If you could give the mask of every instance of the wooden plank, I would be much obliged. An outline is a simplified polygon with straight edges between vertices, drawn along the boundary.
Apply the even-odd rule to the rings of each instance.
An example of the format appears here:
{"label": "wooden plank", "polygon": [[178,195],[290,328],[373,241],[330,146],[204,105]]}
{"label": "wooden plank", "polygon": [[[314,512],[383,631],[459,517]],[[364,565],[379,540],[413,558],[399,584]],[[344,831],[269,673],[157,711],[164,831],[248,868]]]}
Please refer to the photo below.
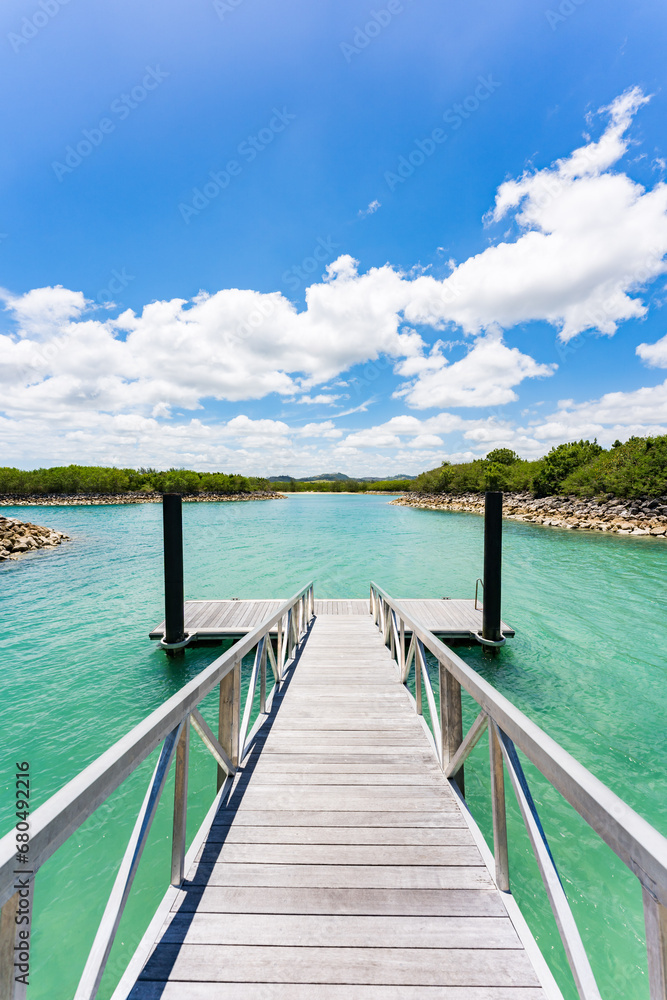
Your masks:
{"label": "wooden plank", "polygon": [[330,984],[234,983],[179,983],[146,982],[136,983],[129,1000],[261,1000],[342,1000],[545,1000],[543,991],[536,987],[483,987],[362,985],[355,984],[335,985]]}
{"label": "wooden plank", "polygon": [[[289,778],[290,786],[310,786],[315,785],[328,787],[338,785],[342,786],[371,785],[375,787],[388,786],[392,788],[405,786],[410,787],[433,786],[440,788],[442,784],[442,777],[431,772],[412,774],[408,773],[398,774],[391,771],[384,773],[369,774],[365,772],[360,774],[348,773],[341,771],[325,774],[308,770],[303,772],[291,772]],[[252,777],[264,783],[270,783],[271,777],[283,774],[282,770],[269,770],[265,765],[254,771]]]}
{"label": "wooden plank", "polygon": [[379,827],[441,829],[457,825],[466,826],[465,821],[458,807],[450,811],[441,810],[412,810],[404,812],[397,808],[397,803],[393,802],[390,809],[386,811],[355,810],[334,812],[322,810],[313,810],[275,809],[260,807],[256,809],[246,808],[236,810],[221,810],[218,815],[221,823],[233,822],[234,826],[270,826],[297,827],[308,826],[362,827],[375,828]]}
{"label": "wooden plank", "polygon": [[302,887],[307,888],[396,888],[419,889],[469,889],[492,888],[493,883],[485,866],[453,866],[449,867],[429,866],[373,865],[330,865],[210,864],[200,863],[193,880],[194,885]]}
{"label": "wooden plank", "polygon": [[[364,810],[369,811],[388,811],[397,806],[397,795],[392,793],[390,789],[367,786],[356,786],[344,789],[315,786],[294,788],[285,786],[278,788],[270,785],[258,787],[251,784],[239,799],[239,811],[249,809],[326,811],[343,812]],[[443,811],[455,811],[459,808],[454,800],[444,796],[438,796],[435,789],[424,787],[411,790],[401,787],[400,809],[407,812],[439,809]]]}
{"label": "wooden plank", "polygon": [[265,745],[268,750],[284,743],[288,744],[309,743],[315,738],[318,743],[332,747],[339,746],[350,747],[360,745],[375,746],[379,744],[388,745],[392,748],[402,749],[406,747],[420,748],[427,744],[422,728],[410,727],[402,731],[389,727],[385,729],[359,729],[355,730],[321,729],[314,735],[312,730],[295,728],[289,729],[283,727],[272,732]]}
{"label": "wooden plank", "polygon": [[479,949],[516,949],[520,947],[519,939],[510,921],[506,917],[496,918],[491,917],[375,916],[281,914],[281,920],[275,920],[273,914],[237,913],[232,920],[220,920],[218,914],[199,912],[194,914],[175,914],[163,937],[164,943],[191,945],[241,945],[271,947],[302,945],[309,947],[374,948],[379,945],[388,948]]}
{"label": "wooden plank", "polygon": [[[320,802],[324,805],[312,808],[328,808],[337,810],[341,809],[341,799],[347,796],[351,803],[355,801],[370,803],[386,803],[396,809],[396,798],[391,788],[376,784],[374,775],[368,776],[365,784],[350,785],[346,790],[329,782],[295,788],[291,781],[268,778],[265,782],[260,776],[245,776],[237,783],[244,788],[244,798],[249,802],[248,796],[266,796],[267,809],[269,797],[277,798],[282,801],[286,810],[293,807],[289,804],[291,795],[295,795],[302,799]],[[458,808],[455,798],[450,788],[442,783],[433,783],[416,786],[407,786],[401,789],[401,807],[405,806],[418,800],[425,803],[424,808],[445,809]]]}
{"label": "wooden plank", "polygon": [[204,846],[201,858],[205,863],[250,864],[259,865],[263,864],[365,866],[372,867],[376,864],[402,866],[479,866],[483,864],[480,853],[475,845],[428,847],[386,845],[379,836],[375,845],[328,845],[299,843],[287,844],[257,844],[213,843],[210,849]]}
{"label": "wooden plank", "polygon": [[445,917],[496,917],[507,916],[503,904],[495,889],[420,889],[414,890],[390,888],[298,888],[293,886],[281,887],[229,887],[209,885],[189,888],[180,892],[173,906],[174,911],[183,912],[301,914],[355,915]]}
{"label": "wooden plank", "polygon": [[[313,692],[312,700],[308,701],[295,699],[277,725],[271,729],[271,734],[287,732],[300,728],[301,722],[316,721],[318,714],[322,725],[332,728],[327,724],[346,719],[348,710],[342,700],[333,695],[330,704],[325,691],[319,689]],[[357,716],[357,731],[363,734],[373,729],[385,730],[389,732],[400,731],[405,734],[422,734],[423,730],[417,717],[407,716],[407,709],[412,707],[401,700],[387,701],[379,705],[372,720],[365,713]],[[365,692],[360,690],[354,696],[358,698],[365,698]],[[399,722],[402,714],[403,723]],[[268,731],[264,738],[269,738]],[[396,726],[392,725],[395,719]]]}
{"label": "wooden plank", "polygon": [[[285,740],[265,747],[263,753],[288,754],[325,754],[329,751],[342,753],[345,748],[345,744],[337,743],[327,743],[319,738],[310,740],[304,738],[298,742]],[[423,746],[404,744],[397,749],[396,744],[357,744],[349,751],[358,762],[360,755],[394,758],[394,760],[399,761],[407,757],[412,758],[429,746],[425,739]]]}
{"label": "wooden plank", "polygon": [[[364,599],[351,599],[334,601],[329,600],[315,599],[314,606],[315,615],[319,617],[331,615],[337,617],[344,615],[349,616],[368,615],[368,602]],[[332,607],[331,611],[326,611],[327,606]]]}
{"label": "wooden plank", "polygon": [[[286,772],[307,767],[317,770],[338,769],[350,767],[359,768],[370,774],[389,767],[399,773],[402,769],[415,771],[421,768],[433,770],[436,766],[432,752],[426,749],[422,751],[412,751],[408,754],[377,754],[360,759],[359,755],[355,753],[324,750],[318,754],[308,751],[301,753],[282,753],[263,747],[262,752],[262,761],[264,766],[278,769],[282,769]],[[246,767],[251,759],[257,758],[259,754],[250,754],[246,759]]]}
{"label": "wooden plank", "polygon": [[194,605],[186,602],[184,608],[184,623],[187,630],[196,630],[197,626],[205,621],[208,616],[210,616],[211,602],[198,602]]}
{"label": "wooden plank", "polygon": [[[329,755],[298,754],[286,755],[275,754],[269,751],[254,759],[257,763],[246,764],[246,769],[251,769],[254,774],[264,773],[274,775],[288,774],[331,775],[364,775],[373,776],[391,775],[397,778],[409,776],[419,778],[427,776],[442,782],[442,772],[432,761],[412,758],[384,762],[376,756],[370,759],[358,759],[349,755],[342,755],[345,759],[339,762],[332,761]],[[376,778],[371,777],[369,783]]]}
{"label": "wooden plank", "polygon": [[297,711],[303,707],[309,707],[320,706],[333,709],[343,709],[350,704],[353,699],[358,699],[365,696],[371,697],[377,706],[376,711],[381,712],[383,708],[410,707],[410,701],[406,692],[397,686],[378,690],[379,684],[362,685],[350,683],[346,688],[341,684],[336,686],[334,690],[329,691],[326,686],[319,685],[311,689],[304,688],[290,691],[290,710]]}
{"label": "wooden plank", "polygon": [[472,953],[465,949],[446,949],[282,947],[225,946],[223,961],[219,948],[209,945],[185,945],[161,944],[152,955],[140,978],[160,981],[168,977],[174,980],[216,982],[263,982],[345,984],[535,986],[539,985],[525,952],[519,949],[477,949]]}
{"label": "wooden plank", "polygon": [[225,825],[215,823],[211,829],[206,843],[249,844],[306,844],[339,845],[347,844],[380,846],[392,845],[401,846],[441,846],[468,845],[473,841],[467,827],[455,826],[435,829],[417,828],[315,827],[252,827],[235,824]]}

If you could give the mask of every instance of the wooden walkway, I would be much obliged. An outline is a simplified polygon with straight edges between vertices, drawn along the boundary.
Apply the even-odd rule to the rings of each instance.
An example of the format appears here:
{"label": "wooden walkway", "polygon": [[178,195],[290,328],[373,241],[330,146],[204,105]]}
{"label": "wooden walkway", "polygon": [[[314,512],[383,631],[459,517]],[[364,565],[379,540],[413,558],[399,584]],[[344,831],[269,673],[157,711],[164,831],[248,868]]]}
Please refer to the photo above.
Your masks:
{"label": "wooden walkway", "polygon": [[[245,634],[259,625],[279,608],[283,601],[235,600],[198,600],[185,602],[185,630],[203,640],[219,639]],[[441,638],[458,639],[471,639],[482,629],[482,611],[475,609],[473,600],[442,599],[407,599],[400,602],[412,616]],[[369,616],[369,600],[338,599],[314,600],[315,615],[358,616]],[[158,640],[164,636],[164,621],[149,633],[151,639]],[[512,637],[516,634],[511,627],[502,621],[501,626],[504,637]]]}
{"label": "wooden walkway", "polygon": [[219,810],[207,840],[158,937],[157,943],[130,995],[131,1000],[532,1000],[545,997],[532,965],[479,852],[456,799],[437,764],[421,724],[372,619],[353,610],[349,615],[318,615],[295,666],[275,700],[271,728],[259,738],[238,774],[228,805]]}

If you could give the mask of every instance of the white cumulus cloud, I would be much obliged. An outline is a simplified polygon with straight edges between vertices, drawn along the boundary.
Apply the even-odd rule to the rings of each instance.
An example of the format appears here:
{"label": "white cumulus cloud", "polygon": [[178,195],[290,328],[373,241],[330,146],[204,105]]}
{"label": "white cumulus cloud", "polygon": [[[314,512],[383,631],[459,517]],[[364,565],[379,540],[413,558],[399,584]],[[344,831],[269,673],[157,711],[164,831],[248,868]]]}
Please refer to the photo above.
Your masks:
{"label": "white cumulus cloud", "polygon": [[556,366],[552,364],[539,364],[533,358],[505,345],[499,335],[491,334],[480,338],[462,359],[450,364],[436,346],[428,358],[412,358],[398,364],[397,371],[402,375],[417,375],[416,380],[397,390],[395,396],[404,398],[408,405],[417,408],[445,407],[498,406],[518,399],[513,387],[526,378],[545,377],[553,374]]}
{"label": "white cumulus cloud", "polygon": [[609,124],[598,142],[591,142],[544,169],[525,173],[521,178],[504,182],[498,189],[492,219],[497,222],[509,216],[520,232],[516,240],[497,243],[462,263],[442,283],[428,276],[415,281],[415,293],[404,314],[409,321],[436,324],[447,318],[473,335],[497,325],[507,329],[530,320],[545,320],[557,327],[564,341],[589,328],[611,336],[621,321],[643,316],[647,308],[636,292],[666,270],[667,236],[667,187],[661,182],[649,191],[623,173],[610,170],[628,149],[629,140],[626,134],[635,113],[648,98],[637,88],[632,88],[600,112],[609,116]]}
{"label": "white cumulus cloud", "polygon": [[648,366],[659,368],[667,368],[667,334],[653,344],[643,343],[637,346],[636,352]]}
{"label": "white cumulus cloud", "polygon": [[[457,265],[443,279],[385,264],[360,274],[358,261],[346,253],[327,266],[324,278],[307,288],[302,310],[280,293],[233,288],[155,302],[113,317],[86,299],[84,293],[57,285],[20,294],[0,289],[5,321],[0,336],[0,437],[7,455],[25,455],[27,461],[83,459],[131,464],[194,464],[262,469],[299,460],[299,466],[348,461],[350,471],[367,472],[368,449],[394,450],[396,462],[428,462],[443,457],[454,435],[457,455],[480,453],[482,449],[506,444],[530,455],[571,436],[616,436],[664,426],[664,386],[611,394],[592,402],[564,404],[547,417],[522,429],[496,417],[471,421],[447,412],[451,408],[502,406],[516,400],[523,380],[550,377],[556,368],[511,345],[511,328],[533,320],[550,322],[564,341],[587,329],[611,336],[621,321],[646,315],[645,289],[667,269],[667,185],[644,188],[618,166],[629,147],[631,122],[649,98],[633,87],[601,110],[601,135],[552,163],[499,183],[490,219],[508,224],[504,238]],[[404,413],[374,427],[352,430],[327,421],[298,428],[279,420],[259,420],[240,414],[225,422],[210,417],[210,400],[235,403],[275,396],[305,404],[342,405],[329,387],[356,365],[364,375],[346,386],[369,387],[335,421],[365,411],[387,388],[379,372],[399,377],[394,396],[412,410],[444,410],[424,420]],[[654,367],[667,367],[667,338],[637,347],[638,358]],[[457,327],[466,335],[467,353],[450,363],[440,331]]]}

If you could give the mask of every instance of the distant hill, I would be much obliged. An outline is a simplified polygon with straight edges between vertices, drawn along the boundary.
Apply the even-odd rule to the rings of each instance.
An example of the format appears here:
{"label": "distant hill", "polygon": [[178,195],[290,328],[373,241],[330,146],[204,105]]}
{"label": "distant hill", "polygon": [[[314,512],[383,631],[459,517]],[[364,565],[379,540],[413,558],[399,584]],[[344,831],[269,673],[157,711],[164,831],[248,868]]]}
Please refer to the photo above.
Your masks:
{"label": "distant hill", "polygon": [[405,474],[395,474],[395,475],[384,477],[360,477],[359,481],[368,482],[387,482],[403,480],[412,480],[417,477]]}
{"label": "distant hill", "polygon": [[[417,477],[404,474],[386,477],[371,477],[367,476],[357,477],[351,477],[341,473],[330,473],[304,477],[295,479],[296,482],[337,482],[351,481],[366,482],[370,483],[399,480],[412,480]],[[274,483],[288,483],[294,478],[286,475],[276,476],[268,477],[268,481]]]}
{"label": "distant hill", "polygon": [[337,473],[331,473],[299,478],[299,482],[324,482],[347,481],[353,478],[339,472]]}

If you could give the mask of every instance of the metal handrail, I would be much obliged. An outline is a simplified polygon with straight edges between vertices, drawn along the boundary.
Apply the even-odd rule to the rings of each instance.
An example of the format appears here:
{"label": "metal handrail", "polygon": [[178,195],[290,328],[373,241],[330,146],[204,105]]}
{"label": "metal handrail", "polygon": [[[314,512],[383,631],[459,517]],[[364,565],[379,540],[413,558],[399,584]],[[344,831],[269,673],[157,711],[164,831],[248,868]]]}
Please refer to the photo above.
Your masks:
{"label": "metal handrail", "polygon": [[[176,760],[176,799],[172,853],[172,884],[182,883],[185,848],[185,818],[187,807],[187,770],[190,723],[219,764],[219,788],[232,779],[266,716],[269,702],[314,612],[313,582],[309,583],[252,631],[248,633],[44,803],[31,815],[29,854],[30,865],[25,877],[32,883],[38,870],[59,848],[161,743],[163,747],[121,865],[76,995],[76,1000],[91,1000],[96,995],[101,978],[172,759]],[[12,935],[12,942],[0,940],[0,954],[13,962],[13,914],[3,912],[17,903],[16,878],[16,842],[14,829],[0,839],[0,904],[3,908],[2,935]],[[215,737],[196,707],[216,686],[220,685],[220,741]],[[241,659],[255,648],[256,654],[244,712],[241,717]],[[253,701],[258,680],[260,684],[260,716],[249,735],[248,730]],[[277,684],[266,698],[266,673],[268,660]],[[277,624],[277,654],[273,652],[268,633]]]}
{"label": "metal handrail", "polygon": [[[580,996],[586,1000],[597,1000],[599,992],[562,886],[515,748],[515,744],[638,878],[643,888],[651,1000],[667,999],[667,839],[536,725],[462,659],[409,614],[405,608],[377,585],[371,582],[371,613],[376,624],[396,619],[396,632],[401,638],[408,629],[413,635],[406,658],[403,639],[399,639],[395,652],[402,684],[407,680],[413,654],[415,659],[415,707],[421,715],[421,688],[425,685],[430,705],[433,688],[418,647],[429,650],[439,663],[440,701],[439,725],[434,725],[437,756],[446,776],[464,802],[463,763],[487,727],[489,731],[496,882],[499,888],[509,892],[509,875],[503,765],[510,776]],[[462,731],[461,687],[479,704],[481,711],[465,738]]]}
{"label": "metal handrail", "polygon": [[482,578],[477,578],[475,583],[475,587],[474,610],[482,610],[483,605],[478,606],[478,590],[480,583],[482,586],[482,592],[484,589],[484,584]]}

